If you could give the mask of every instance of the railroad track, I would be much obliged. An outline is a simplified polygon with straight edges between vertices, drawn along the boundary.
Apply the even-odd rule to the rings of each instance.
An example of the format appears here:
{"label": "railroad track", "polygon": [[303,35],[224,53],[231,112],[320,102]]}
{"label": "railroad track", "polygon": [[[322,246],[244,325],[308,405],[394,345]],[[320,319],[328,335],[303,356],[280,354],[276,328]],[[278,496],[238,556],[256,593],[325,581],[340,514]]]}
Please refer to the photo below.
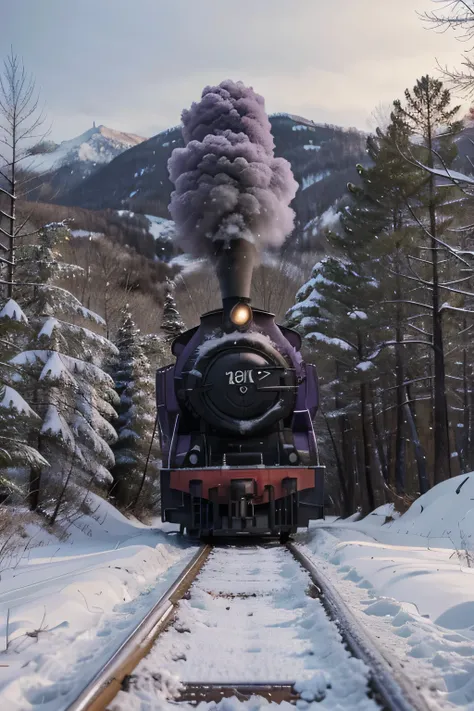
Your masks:
{"label": "railroad track", "polygon": [[236,545],[202,546],[179,578],[128,639],[66,711],[97,711],[148,708],[162,708],[168,704],[195,706],[202,701],[215,703],[229,696],[244,702],[255,695],[276,703],[287,702],[303,709],[312,702],[325,701],[325,707],[366,711],[427,711],[430,707],[418,689],[386,655],[361,625],[330,583],[294,543],[284,547],[271,544],[240,544]]}

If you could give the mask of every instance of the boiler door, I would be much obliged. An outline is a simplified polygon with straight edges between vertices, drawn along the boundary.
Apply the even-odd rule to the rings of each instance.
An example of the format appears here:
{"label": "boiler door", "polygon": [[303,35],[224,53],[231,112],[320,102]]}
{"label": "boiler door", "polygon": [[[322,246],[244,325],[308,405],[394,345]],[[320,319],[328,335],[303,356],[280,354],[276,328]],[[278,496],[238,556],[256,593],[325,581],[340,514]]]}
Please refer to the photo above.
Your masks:
{"label": "boiler door", "polygon": [[266,413],[279,399],[278,389],[284,369],[277,366],[264,356],[255,352],[243,351],[235,351],[219,355],[210,363],[204,375],[203,382],[203,392],[208,405],[217,412],[232,418],[246,420],[256,418]]}

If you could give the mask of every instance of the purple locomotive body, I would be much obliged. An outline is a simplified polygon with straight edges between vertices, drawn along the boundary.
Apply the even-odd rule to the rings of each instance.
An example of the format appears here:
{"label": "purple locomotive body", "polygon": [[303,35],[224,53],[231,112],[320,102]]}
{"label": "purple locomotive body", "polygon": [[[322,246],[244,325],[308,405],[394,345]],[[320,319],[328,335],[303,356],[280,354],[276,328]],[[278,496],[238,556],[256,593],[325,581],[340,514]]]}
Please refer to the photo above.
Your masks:
{"label": "purple locomotive body", "polygon": [[315,367],[304,362],[300,352],[301,340],[298,333],[276,324],[273,315],[267,312],[250,308],[248,299],[240,297],[224,298],[223,308],[203,315],[199,326],[184,333],[173,342],[176,363],[157,371],[157,403],[163,462],[161,478],[162,520],[178,524],[190,534],[198,536],[248,534],[279,536],[282,542],[299,527],[307,526],[309,520],[323,517],[324,493],[324,467],[320,467],[313,421],[318,405],[318,387]]}

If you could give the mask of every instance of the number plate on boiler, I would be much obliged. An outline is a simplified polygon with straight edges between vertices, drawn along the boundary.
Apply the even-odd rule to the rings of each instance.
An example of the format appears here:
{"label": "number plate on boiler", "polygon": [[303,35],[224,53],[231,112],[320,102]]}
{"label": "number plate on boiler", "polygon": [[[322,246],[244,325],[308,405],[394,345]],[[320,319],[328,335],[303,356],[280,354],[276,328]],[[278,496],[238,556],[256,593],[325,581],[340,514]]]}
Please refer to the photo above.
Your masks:
{"label": "number plate on boiler", "polygon": [[271,372],[266,370],[256,370],[251,369],[247,370],[227,371],[225,374],[228,379],[228,385],[240,385],[249,383],[253,384],[257,381],[263,380],[272,374]]}

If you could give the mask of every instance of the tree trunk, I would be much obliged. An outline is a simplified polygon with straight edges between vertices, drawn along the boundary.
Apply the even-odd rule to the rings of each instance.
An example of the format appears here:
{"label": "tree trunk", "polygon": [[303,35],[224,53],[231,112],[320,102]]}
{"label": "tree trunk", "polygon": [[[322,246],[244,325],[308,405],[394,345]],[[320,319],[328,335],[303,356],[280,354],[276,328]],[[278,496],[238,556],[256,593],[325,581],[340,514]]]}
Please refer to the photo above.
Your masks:
{"label": "tree trunk", "polygon": [[[469,398],[469,384],[468,363],[467,350],[465,346],[463,349],[463,406],[464,410],[463,415],[462,447],[460,449],[460,460],[463,473],[464,471],[469,471],[468,466],[471,430],[470,423],[471,416]],[[467,329],[467,320],[464,318],[463,330]]]}
{"label": "tree trunk", "polygon": [[372,424],[373,433],[377,456],[380,469],[382,487],[384,491],[386,491],[388,479],[388,467],[383,442],[383,438],[381,434],[378,422],[375,404],[375,397],[372,386],[369,386],[369,394],[371,406]]}
{"label": "tree trunk", "polygon": [[365,485],[369,512],[375,510],[375,499],[371,474],[371,461],[368,426],[367,419],[367,408],[368,396],[366,383],[360,384],[360,405],[362,440],[362,448],[361,455],[362,467],[364,474]]}
{"label": "tree trunk", "polygon": [[30,511],[36,511],[38,507],[39,503],[39,498],[41,482],[42,470],[39,468],[35,468],[31,467],[30,472],[29,481],[28,500],[28,504]]}
{"label": "tree trunk", "polygon": [[326,425],[333,448],[336,461],[336,465],[341,493],[342,499],[343,516],[346,517],[352,514],[353,512],[349,498],[343,466],[336,441],[328,420],[324,414]]}
{"label": "tree trunk", "polygon": [[[406,467],[406,447],[404,433],[404,415],[403,406],[405,393],[404,388],[405,371],[404,362],[404,346],[398,345],[395,349],[396,400],[396,430],[395,453],[395,485],[396,493],[401,496],[405,493]],[[403,339],[401,304],[397,302],[396,315],[396,342],[401,343]],[[397,301],[399,302],[401,298],[401,292],[400,277],[397,273],[396,294]]]}
{"label": "tree trunk", "polygon": [[10,215],[9,244],[7,278],[8,283],[7,288],[7,294],[8,298],[13,298],[13,286],[15,266],[15,247],[16,193],[16,171],[17,149],[17,124],[16,107],[15,107],[11,125],[12,131],[12,155],[10,195]]}
{"label": "tree trunk", "polygon": [[51,525],[54,525],[60,510],[60,507],[64,498],[72,474],[73,468],[74,458],[74,454],[73,454],[70,467],[64,484],[61,491],[56,503],[55,508],[51,517],[50,522]]}
{"label": "tree trunk", "polygon": [[[355,492],[354,469],[354,460],[352,450],[350,431],[350,424],[347,415],[341,414],[337,419],[342,447],[342,457],[344,476],[347,483],[347,495],[348,507],[352,514],[355,510]],[[336,388],[335,395],[335,407],[337,411],[343,410],[345,405],[343,400],[339,393],[338,387]],[[336,362],[336,378],[340,380],[340,364]]]}
{"label": "tree trunk", "polygon": [[136,510],[145,482],[148,468],[149,462],[151,455],[154,441],[158,424],[158,414],[155,420],[153,432],[148,451],[145,465],[138,491],[134,500],[132,504],[132,510]]}
{"label": "tree trunk", "polygon": [[[471,416],[469,426],[469,439],[468,468],[469,472],[474,470],[474,430],[473,432],[474,424],[474,417]],[[470,401],[470,412],[474,412],[474,379],[471,374],[470,381],[470,395],[469,399]]]}
{"label": "tree trunk", "polygon": [[[39,464],[37,467],[33,466],[30,467],[27,498],[29,509],[32,511],[36,511],[39,504],[43,470]],[[42,437],[37,431],[31,431],[29,438],[29,444],[36,449],[41,455]],[[38,402],[38,393],[35,389],[35,401]]]}
{"label": "tree trunk", "polygon": [[[434,358],[434,483],[436,484],[450,477],[449,425],[446,392],[445,371],[445,362],[443,342],[442,319],[440,310],[438,251],[438,245],[435,239],[437,235],[436,210],[434,187],[434,177],[430,173],[429,184],[429,211],[431,238],[432,264],[432,312],[433,326],[432,331]],[[431,124],[428,129],[429,168],[433,168],[432,136]]]}
{"label": "tree trunk", "polygon": [[406,398],[404,404],[404,411],[410,431],[417,465],[418,477],[420,494],[426,493],[430,487],[426,464],[426,457],[420,442],[414,415],[415,415],[415,408],[412,402],[409,388],[407,385],[406,392]]}
{"label": "tree trunk", "polygon": [[439,309],[439,301],[437,267],[437,252],[434,251],[433,266],[433,336],[434,358],[434,483],[436,484],[450,477],[449,425],[446,392],[445,365],[441,316]]}
{"label": "tree trunk", "polygon": [[390,412],[387,406],[387,400],[386,393],[382,392],[383,425],[385,437],[387,442],[386,452],[387,470],[387,475],[386,482],[387,486],[390,486],[391,474],[392,452],[392,437]]}

